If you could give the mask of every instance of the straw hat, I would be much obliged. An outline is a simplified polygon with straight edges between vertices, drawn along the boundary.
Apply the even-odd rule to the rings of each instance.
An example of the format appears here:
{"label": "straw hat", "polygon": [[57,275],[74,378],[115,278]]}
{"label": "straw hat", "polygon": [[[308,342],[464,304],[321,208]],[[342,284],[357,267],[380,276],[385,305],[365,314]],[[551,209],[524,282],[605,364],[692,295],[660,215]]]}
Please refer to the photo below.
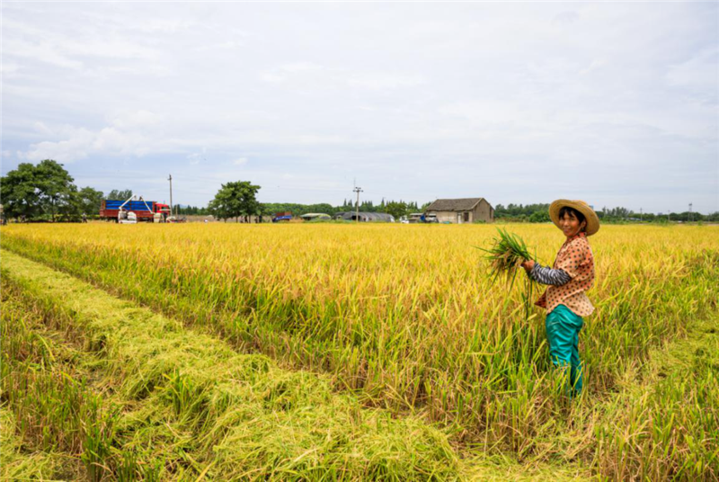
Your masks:
{"label": "straw hat", "polygon": [[570,207],[578,211],[584,215],[587,224],[585,230],[587,235],[590,236],[596,233],[599,229],[600,225],[599,218],[591,207],[585,202],[581,200],[571,200],[559,199],[552,203],[549,208],[549,214],[551,219],[556,226],[561,228],[559,224],[559,212],[563,206]]}

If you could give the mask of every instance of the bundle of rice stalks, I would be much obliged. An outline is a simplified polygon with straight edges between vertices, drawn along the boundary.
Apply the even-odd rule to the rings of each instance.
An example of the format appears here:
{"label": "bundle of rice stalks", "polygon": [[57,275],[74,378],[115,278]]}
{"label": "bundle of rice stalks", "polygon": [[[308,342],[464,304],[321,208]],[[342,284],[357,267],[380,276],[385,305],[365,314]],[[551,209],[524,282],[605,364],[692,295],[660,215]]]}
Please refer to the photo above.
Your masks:
{"label": "bundle of rice stalks", "polygon": [[[494,282],[500,278],[504,278],[511,289],[523,262],[529,260],[535,260],[535,256],[531,255],[527,246],[523,239],[517,235],[498,228],[499,237],[494,238],[492,247],[490,249],[478,248],[487,253],[485,259],[489,262],[491,274]],[[534,281],[527,276],[526,292],[522,295],[526,318],[529,318],[532,304],[532,295],[534,287]]]}
{"label": "bundle of rice stalks", "polygon": [[512,286],[522,263],[527,260],[534,260],[527,247],[525,242],[518,235],[509,233],[505,230],[498,228],[499,237],[493,239],[493,245],[490,249],[478,248],[488,253],[485,257],[490,262],[490,271],[494,281],[503,276],[507,282]]}

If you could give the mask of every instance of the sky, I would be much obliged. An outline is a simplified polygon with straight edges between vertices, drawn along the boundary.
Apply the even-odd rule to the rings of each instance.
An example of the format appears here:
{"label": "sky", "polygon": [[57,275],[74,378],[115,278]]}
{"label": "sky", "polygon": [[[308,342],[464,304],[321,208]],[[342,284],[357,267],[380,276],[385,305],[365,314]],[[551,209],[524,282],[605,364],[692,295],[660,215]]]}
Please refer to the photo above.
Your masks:
{"label": "sky", "polygon": [[361,199],[428,202],[438,198],[484,197],[492,204],[546,203],[558,198],[583,199],[596,208],[621,206],[646,212],[693,211],[719,212],[719,3],[126,3],[2,3],[2,175],[23,163],[51,159],[63,163],[79,187],[90,186],[100,190],[127,189],[154,201],[169,201],[168,174],[172,174],[174,203],[205,206],[225,182],[244,180],[260,185],[259,201],[337,204],[354,197],[353,186],[362,187]]}

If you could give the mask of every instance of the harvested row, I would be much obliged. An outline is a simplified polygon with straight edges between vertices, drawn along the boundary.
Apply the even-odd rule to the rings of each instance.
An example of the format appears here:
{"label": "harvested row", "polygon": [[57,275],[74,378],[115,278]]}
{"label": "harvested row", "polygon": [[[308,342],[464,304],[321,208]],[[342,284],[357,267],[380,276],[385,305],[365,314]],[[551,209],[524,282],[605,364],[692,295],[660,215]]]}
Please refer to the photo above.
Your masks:
{"label": "harvested row", "polygon": [[17,428],[15,419],[12,412],[5,408],[0,408],[0,480],[46,480],[77,479],[76,472],[69,470],[65,467],[68,463],[64,454],[46,453],[39,451],[31,451],[24,447],[21,438],[16,435]]}
{"label": "harvested row", "polygon": [[597,428],[597,466],[602,474],[615,480],[668,480],[719,481],[719,317],[715,316],[706,320],[688,320],[689,336],[663,349],[654,349],[650,354],[650,361],[640,379],[628,384],[617,397],[601,406],[604,415]]}
{"label": "harvested row", "polygon": [[[444,434],[414,418],[395,420],[385,411],[362,409],[353,397],[334,395],[327,380],[307,372],[287,373],[263,355],[239,355],[223,342],[185,330],[181,324],[111,296],[70,277],[3,251],[2,279],[33,304],[56,329],[75,336],[98,357],[98,376],[112,380],[112,396],[136,406],[123,406],[122,416],[113,422],[114,435],[108,438],[111,449],[90,452],[111,459],[115,450],[137,454],[147,444],[148,432],[167,424],[170,429],[165,442],[166,454],[185,452],[185,466],[165,462],[156,475],[162,479],[202,475],[213,478],[361,480],[366,479],[450,479],[460,477],[461,466]],[[42,423],[50,429],[61,417],[48,417]],[[65,427],[61,429],[69,438],[78,431]],[[121,465],[108,463],[117,478]],[[3,383],[10,383],[13,375],[3,371]],[[24,402],[16,398],[10,405],[18,406]],[[116,413],[108,408],[96,413]],[[11,351],[17,360],[21,351]],[[55,386],[70,390],[58,382]],[[90,412],[80,412],[90,418]]]}
{"label": "harvested row", "polygon": [[[127,440],[130,433],[137,435],[138,430],[123,428],[124,417],[121,410],[129,411],[132,405],[143,405],[125,402],[112,394],[116,384],[108,377],[101,377],[97,370],[101,363],[92,353],[85,353],[63,339],[59,332],[49,328],[56,320],[22,300],[23,296],[16,287],[2,280],[3,309],[2,314],[2,390],[12,431],[6,434],[16,440],[15,447],[25,446],[32,449],[35,456],[23,457],[17,450],[13,457],[20,462],[8,475],[9,479],[25,477],[29,478],[77,480],[81,479],[96,480],[109,476],[123,480],[157,478],[163,461],[169,454],[161,449],[161,430],[150,430],[148,424],[143,424],[144,446],[154,446],[152,453],[143,453],[130,447],[122,447],[121,439]],[[38,465],[30,467],[22,461],[38,459]],[[176,452],[174,459],[182,463],[183,459]],[[167,460],[169,466],[176,465],[171,460]],[[171,433],[165,429],[165,439]],[[66,325],[65,330],[74,328]]]}
{"label": "harvested row", "polygon": [[[0,289],[2,296],[2,309],[0,313],[0,327],[3,347],[0,366],[1,374],[2,407],[0,411],[0,480],[44,480],[77,479],[81,473],[80,464],[66,453],[58,452],[54,446],[43,446],[42,432],[27,436],[34,431],[33,423],[41,412],[35,407],[31,407],[33,400],[27,392],[41,388],[35,386],[35,381],[46,373],[52,366],[54,357],[48,349],[46,339],[31,330],[29,324],[40,325],[32,316],[25,313],[24,306],[9,298],[8,286],[3,283]],[[18,412],[20,416],[20,424],[16,418]],[[17,407],[20,400],[24,407]],[[28,412],[22,408],[31,408]]]}
{"label": "harvested row", "polygon": [[[495,229],[487,226],[135,226],[10,226],[2,232],[4,247],[81,277],[223,337],[245,350],[262,352],[288,365],[332,374],[334,386],[354,390],[365,404],[387,407],[395,411],[416,410],[453,428],[455,439],[482,444],[490,450],[515,452],[519,457],[557,452],[563,448],[550,442],[566,432],[566,405],[554,388],[544,342],[543,322],[538,310],[529,321],[524,316],[519,288],[510,292],[491,284],[481,268],[475,245],[487,245]],[[589,321],[582,337],[589,397],[594,398],[614,389],[626,370],[641,366],[651,348],[685,333],[685,320],[714,313],[719,295],[719,276],[714,268],[719,258],[719,231],[714,227],[605,227],[592,243],[597,261],[597,287],[590,293],[598,311]],[[562,239],[553,227],[510,227],[538,247],[538,258],[550,262]]]}

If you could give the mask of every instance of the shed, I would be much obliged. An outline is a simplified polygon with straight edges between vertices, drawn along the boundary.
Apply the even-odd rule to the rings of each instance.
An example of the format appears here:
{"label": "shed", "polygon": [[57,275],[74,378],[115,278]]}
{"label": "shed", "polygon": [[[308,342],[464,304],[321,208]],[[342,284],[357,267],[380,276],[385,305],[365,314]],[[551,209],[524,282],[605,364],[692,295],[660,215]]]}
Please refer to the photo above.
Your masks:
{"label": "shed", "polygon": [[307,221],[316,220],[330,220],[331,216],[325,213],[308,213],[300,216],[303,220]]}
{"label": "shed", "polygon": [[494,222],[494,209],[485,198],[462,198],[460,199],[437,199],[426,208],[425,213],[436,215],[439,222],[445,222],[461,224],[466,223],[471,223],[479,221],[490,222]]}
{"label": "shed", "polygon": [[340,219],[349,221],[372,222],[396,222],[393,216],[387,213],[367,212],[361,212],[349,211],[347,212],[343,212],[337,213],[334,217],[334,219]]}

